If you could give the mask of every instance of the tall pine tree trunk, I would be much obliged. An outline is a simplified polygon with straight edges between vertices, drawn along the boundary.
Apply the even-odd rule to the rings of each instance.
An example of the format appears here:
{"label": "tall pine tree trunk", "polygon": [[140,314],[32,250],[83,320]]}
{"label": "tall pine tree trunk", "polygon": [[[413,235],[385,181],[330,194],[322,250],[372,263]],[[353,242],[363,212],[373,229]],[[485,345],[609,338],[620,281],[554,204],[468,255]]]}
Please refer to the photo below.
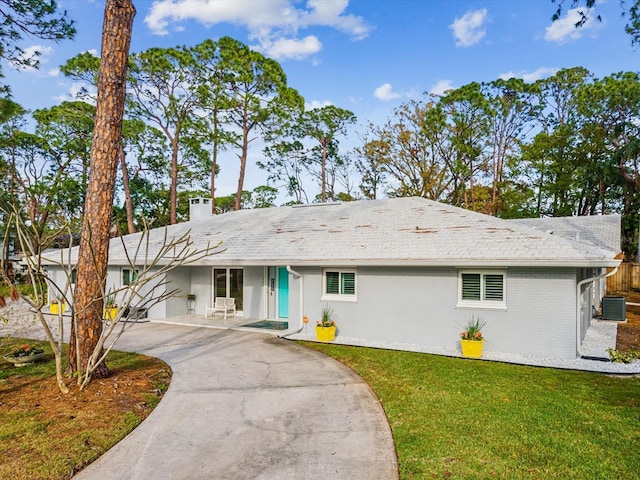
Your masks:
{"label": "tall pine tree trunk", "polygon": [[135,233],[136,231],[133,215],[133,210],[128,171],[126,161],[126,152],[121,144],[120,153],[121,157],[120,162],[123,184],[123,189],[125,200],[125,206],[128,230],[127,234]]}
{"label": "tall pine tree trunk", "polygon": [[326,191],[327,189],[326,171],[327,151],[327,143],[323,141],[320,142],[322,148],[321,161],[321,203],[326,203],[327,199]]}
{"label": "tall pine tree trunk", "polygon": [[242,195],[245,175],[246,165],[248,153],[248,133],[243,133],[243,141],[241,149],[241,155],[239,156],[240,162],[240,169],[238,179],[238,185],[234,205],[234,210],[237,211],[241,209],[242,203]]}
{"label": "tall pine tree trunk", "polygon": [[177,194],[178,172],[179,134],[177,130],[174,137],[171,140],[172,147],[171,164],[171,169],[170,176],[171,174],[170,193],[170,222],[172,225],[177,223]]}
{"label": "tall pine tree trunk", "polygon": [[211,208],[211,214],[216,214],[215,195],[215,177],[217,166],[217,145],[214,144],[212,152],[212,162],[211,173],[210,186]]}
{"label": "tall pine tree trunk", "polygon": [[211,214],[216,214],[215,197],[215,178],[217,170],[218,139],[218,110],[216,107],[213,112],[213,138],[212,157],[212,161],[210,183],[211,210]]}
{"label": "tall pine tree trunk", "polygon": [[[97,344],[102,331],[102,316],[107,269],[109,238],[117,169],[121,146],[121,134],[126,85],[126,69],[135,9],[131,0],[106,0],[102,38],[102,51],[98,82],[98,93],[89,177],[85,203],[77,271],[77,281],[74,299],[76,324],[72,327],[69,358],[69,367],[72,372],[86,372],[89,359]],[[104,361],[95,371],[94,376],[103,377],[110,374]]]}

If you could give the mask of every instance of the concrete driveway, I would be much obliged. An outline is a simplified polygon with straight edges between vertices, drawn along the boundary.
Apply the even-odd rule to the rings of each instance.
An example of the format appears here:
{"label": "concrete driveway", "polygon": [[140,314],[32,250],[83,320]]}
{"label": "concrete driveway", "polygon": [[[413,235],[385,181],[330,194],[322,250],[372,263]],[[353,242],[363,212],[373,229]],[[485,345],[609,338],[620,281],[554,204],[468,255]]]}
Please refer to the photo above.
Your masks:
{"label": "concrete driveway", "polygon": [[375,395],[363,380],[340,363],[290,341],[260,333],[145,323],[135,325],[119,340],[118,349],[135,351],[161,358],[173,369],[173,380],[164,398],[148,418],[128,436],[74,478],[79,480],[142,479],[306,479],[398,479],[397,462],[393,440],[385,414]]}

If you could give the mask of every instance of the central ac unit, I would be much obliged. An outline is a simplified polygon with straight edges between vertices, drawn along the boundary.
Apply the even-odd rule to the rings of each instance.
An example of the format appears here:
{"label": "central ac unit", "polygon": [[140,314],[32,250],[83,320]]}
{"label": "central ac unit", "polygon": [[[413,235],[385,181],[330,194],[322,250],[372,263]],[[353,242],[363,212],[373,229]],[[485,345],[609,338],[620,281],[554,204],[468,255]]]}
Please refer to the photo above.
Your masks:
{"label": "central ac unit", "polygon": [[626,321],[626,301],[625,297],[621,296],[604,296],[602,303],[602,319],[605,320],[622,321],[622,322]]}

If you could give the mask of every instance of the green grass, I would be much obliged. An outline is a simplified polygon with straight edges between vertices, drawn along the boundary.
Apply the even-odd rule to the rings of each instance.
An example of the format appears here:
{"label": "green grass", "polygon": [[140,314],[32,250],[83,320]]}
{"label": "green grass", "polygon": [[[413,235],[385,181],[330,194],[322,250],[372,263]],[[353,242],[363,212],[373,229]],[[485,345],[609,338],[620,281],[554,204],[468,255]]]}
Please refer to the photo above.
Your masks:
{"label": "green grass", "polygon": [[[14,287],[23,295],[33,297],[34,290],[33,285],[29,284],[19,284]],[[5,284],[0,284],[0,295],[1,295],[7,298],[10,297],[11,287]]]}
{"label": "green grass", "polygon": [[410,352],[392,351],[314,343],[304,343],[310,347],[328,354],[349,366],[366,380],[379,397],[388,417],[394,436],[402,479],[494,479],[498,478],[521,479],[640,479],[640,378],[624,378],[583,372],[531,367],[444,357]]}

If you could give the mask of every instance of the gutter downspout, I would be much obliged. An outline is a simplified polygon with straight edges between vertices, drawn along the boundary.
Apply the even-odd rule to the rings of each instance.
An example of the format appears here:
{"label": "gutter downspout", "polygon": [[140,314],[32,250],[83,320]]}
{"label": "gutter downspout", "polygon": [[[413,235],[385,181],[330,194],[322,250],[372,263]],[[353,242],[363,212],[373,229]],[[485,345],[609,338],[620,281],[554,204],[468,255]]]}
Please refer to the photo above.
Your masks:
{"label": "gutter downspout", "polygon": [[592,359],[593,360],[610,361],[610,358],[585,356],[581,350],[581,310],[580,306],[581,298],[581,288],[584,284],[612,276],[619,270],[619,264],[612,271],[604,274],[582,280],[577,284],[576,291],[577,295],[576,314],[576,346],[579,359],[580,358]]}
{"label": "gutter downspout", "polygon": [[303,307],[304,281],[303,283],[304,277],[300,273],[293,270],[289,264],[286,267],[287,272],[291,274],[295,278],[300,278],[300,289],[299,287],[300,294],[300,298],[299,302],[300,306],[300,325],[298,329],[294,330],[290,330],[277,337],[282,338],[299,333],[303,330],[304,326],[303,317],[304,308]]}

